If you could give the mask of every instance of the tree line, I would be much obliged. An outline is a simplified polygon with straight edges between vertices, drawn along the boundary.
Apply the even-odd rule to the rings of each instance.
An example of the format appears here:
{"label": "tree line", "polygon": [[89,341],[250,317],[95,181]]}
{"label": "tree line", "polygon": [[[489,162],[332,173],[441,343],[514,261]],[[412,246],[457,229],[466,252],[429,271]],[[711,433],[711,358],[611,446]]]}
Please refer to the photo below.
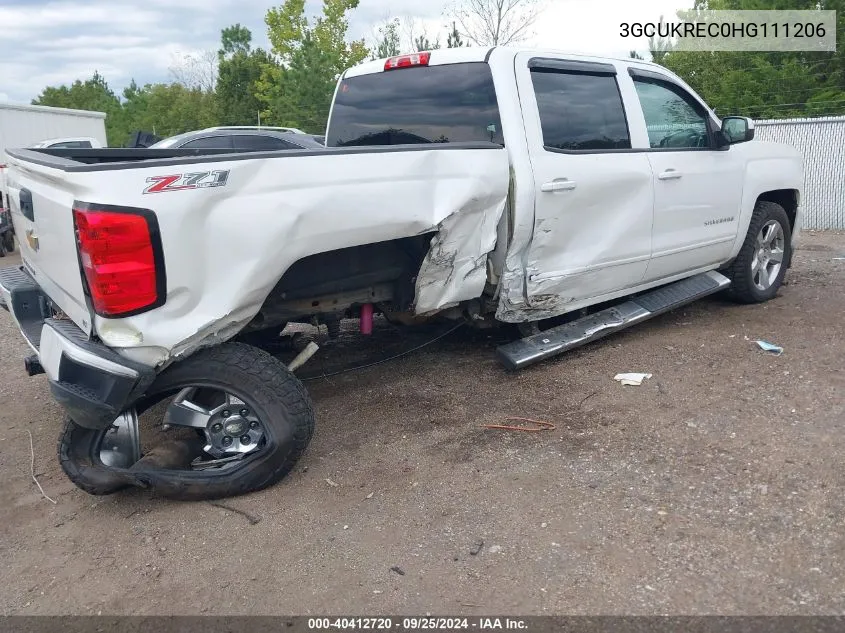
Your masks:
{"label": "tree line", "polygon": [[[280,6],[270,8],[264,17],[271,51],[254,47],[250,30],[238,23],[222,29],[219,50],[185,57],[171,68],[172,82],[138,85],[134,80],[118,95],[98,71],[88,80],[76,80],[72,84],[45,88],[32,104],[106,112],[106,133],[110,146],[123,146],[135,131],[143,130],[163,137],[216,125],[266,125],[293,127],[317,134],[324,132],[337,79],[342,71],[365,60],[440,47],[440,36],[428,33],[411,18],[388,18],[371,39],[348,40],[349,14],[357,8],[360,0],[323,0],[322,13],[313,18],[306,15],[306,0],[285,0]],[[453,21],[443,43],[447,47],[514,43],[527,37],[539,11],[539,0],[463,0],[452,12]]]}
{"label": "tree line", "polygon": [[836,52],[706,52],[674,51],[670,41],[653,38],[649,41],[653,61],[667,67],[681,77],[712,106],[719,115],[743,115],[759,119],[845,115],[845,0],[696,0],[692,11],[710,10],[837,10]]}
{"label": "tree line", "polygon": [[[306,0],[286,0],[265,14],[270,51],[254,47],[250,30],[238,23],[222,29],[219,50],[183,58],[171,68],[172,82],[138,85],[133,81],[118,96],[99,73],[69,86],[46,87],[32,103],[105,112],[109,146],[124,145],[133,131],[144,130],[162,137],[215,125],[272,125],[294,127],[316,134],[324,132],[336,81],[342,70],[366,60],[443,47],[506,45],[527,40],[542,8],[539,0],[461,0],[451,13],[452,19],[444,33],[430,33],[412,18],[387,18],[369,39],[348,40],[349,16],[359,6],[359,0],[323,0],[322,11],[316,18],[305,15]],[[684,78],[720,115],[737,114],[761,118],[845,114],[845,0],[696,0],[694,9],[832,9],[837,11],[837,51],[832,53],[684,52],[672,50],[671,42],[652,39],[649,44],[651,58]]]}

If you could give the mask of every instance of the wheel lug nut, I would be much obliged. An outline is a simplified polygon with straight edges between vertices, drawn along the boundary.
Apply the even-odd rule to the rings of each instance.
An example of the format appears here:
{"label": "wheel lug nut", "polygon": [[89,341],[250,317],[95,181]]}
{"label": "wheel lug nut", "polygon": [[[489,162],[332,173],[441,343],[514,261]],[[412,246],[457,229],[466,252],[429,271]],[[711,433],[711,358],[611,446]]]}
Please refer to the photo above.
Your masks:
{"label": "wheel lug nut", "polygon": [[225,417],[229,417],[231,414],[232,413],[228,410],[223,410],[222,412],[222,416]]}
{"label": "wheel lug nut", "polygon": [[213,424],[212,429],[213,432],[219,432],[223,429],[222,424],[218,423],[214,423],[216,424]]}
{"label": "wheel lug nut", "polygon": [[229,436],[225,436],[222,441],[222,443],[224,447],[228,447],[232,445],[233,441],[233,439]]}
{"label": "wheel lug nut", "polygon": [[246,445],[250,444],[251,442],[251,438],[247,435],[243,435],[240,439],[241,444]]}
{"label": "wheel lug nut", "polygon": [[259,427],[259,423],[256,421],[251,421],[249,426],[250,426],[251,429],[255,429]]}
{"label": "wheel lug nut", "polygon": [[240,415],[244,417],[248,415],[249,414],[249,410],[245,408],[244,408],[240,410]]}

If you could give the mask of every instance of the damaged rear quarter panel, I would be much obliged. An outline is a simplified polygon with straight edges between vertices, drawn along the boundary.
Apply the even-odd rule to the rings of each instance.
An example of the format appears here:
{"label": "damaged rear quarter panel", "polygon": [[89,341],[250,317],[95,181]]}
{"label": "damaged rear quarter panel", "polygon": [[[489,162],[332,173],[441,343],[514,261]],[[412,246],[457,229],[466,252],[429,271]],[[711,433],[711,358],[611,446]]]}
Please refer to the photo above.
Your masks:
{"label": "damaged rear quarter panel", "polygon": [[[487,279],[487,255],[496,247],[498,224],[505,207],[507,198],[507,186],[503,191],[499,188],[488,193],[471,198],[467,203],[445,218],[438,226],[438,232],[432,240],[431,247],[422,264],[416,284],[416,313],[422,315],[453,306],[463,301],[479,297],[482,293]],[[506,183],[509,177],[507,173],[503,175]]]}
{"label": "damaged rear quarter panel", "polygon": [[[507,150],[492,146],[488,149],[440,148],[363,153],[323,152],[298,156],[295,151],[277,157],[215,162],[212,168],[231,171],[225,187],[142,195],[147,178],[174,171],[174,167],[145,167],[83,174],[92,201],[153,209],[159,220],[167,276],[167,301],[160,309],[110,322],[126,332],[139,332],[139,336],[109,342],[106,320],[97,317],[94,324],[105,343],[119,349],[151,347],[166,349],[169,355],[188,354],[208,344],[216,344],[234,335],[257,314],[264,300],[288,268],[299,259],[322,252],[438,231],[418,277],[416,310],[426,312],[481,295],[484,284],[486,255],[495,245],[497,225],[508,195],[509,165]],[[203,171],[204,165],[190,165],[191,171]]]}

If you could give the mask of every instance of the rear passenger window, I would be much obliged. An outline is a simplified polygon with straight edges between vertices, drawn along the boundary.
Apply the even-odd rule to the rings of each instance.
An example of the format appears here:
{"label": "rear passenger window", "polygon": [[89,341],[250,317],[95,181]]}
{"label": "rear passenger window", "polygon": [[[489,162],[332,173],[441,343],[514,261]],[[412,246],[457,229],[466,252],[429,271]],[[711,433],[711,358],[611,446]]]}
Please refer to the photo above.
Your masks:
{"label": "rear passenger window", "polygon": [[540,115],[544,144],[547,148],[572,151],[610,150],[631,148],[630,136],[621,96],[615,76],[609,75],[594,75],[533,67],[531,74]]}
{"label": "rear passenger window", "polygon": [[262,150],[271,151],[288,149],[292,149],[295,147],[282,140],[274,137],[258,135],[239,135],[234,138],[235,148],[238,149],[259,151]]}
{"label": "rear passenger window", "polygon": [[67,141],[65,142],[61,142],[50,145],[50,148],[91,148],[91,143],[87,141]]}
{"label": "rear passenger window", "polygon": [[181,148],[198,149],[228,149],[232,148],[231,136],[211,136],[209,137],[204,137],[190,141],[182,145]]}

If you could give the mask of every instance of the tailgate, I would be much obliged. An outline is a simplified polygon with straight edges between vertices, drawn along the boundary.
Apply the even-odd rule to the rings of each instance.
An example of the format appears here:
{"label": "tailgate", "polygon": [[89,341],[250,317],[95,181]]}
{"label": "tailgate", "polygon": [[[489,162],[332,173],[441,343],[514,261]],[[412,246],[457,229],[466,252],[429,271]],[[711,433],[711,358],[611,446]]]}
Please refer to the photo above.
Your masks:
{"label": "tailgate", "polygon": [[73,174],[57,169],[32,164],[12,157],[8,162],[7,177],[9,204],[24,266],[59,310],[65,313],[87,334],[91,332],[92,318],[84,289],[77,251],[75,230],[72,211],[75,198]]}

